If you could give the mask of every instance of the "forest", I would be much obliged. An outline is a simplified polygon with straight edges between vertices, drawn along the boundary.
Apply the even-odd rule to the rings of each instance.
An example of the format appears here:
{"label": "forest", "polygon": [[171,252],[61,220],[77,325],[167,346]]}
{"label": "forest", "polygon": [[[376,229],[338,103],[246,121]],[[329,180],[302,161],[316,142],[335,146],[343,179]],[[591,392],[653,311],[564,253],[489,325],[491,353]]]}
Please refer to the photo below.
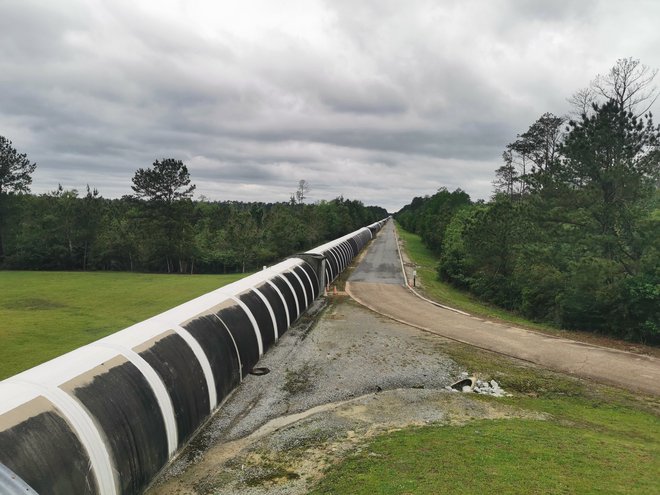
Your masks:
{"label": "forest", "polygon": [[632,59],[620,59],[608,74],[596,78],[587,89],[580,90],[570,99],[574,112],[573,118],[544,114],[504,149],[503,164],[497,170],[492,199],[474,202],[460,189],[451,192],[443,188],[431,196],[417,197],[394,216],[402,227],[421,236],[425,244],[439,256],[438,276],[443,280],[497,306],[512,310],[536,321],[552,323],[563,328],[586,330],[648,343],[660,343],[660,126],[655,126],[649,108],[658,96],[652,82],[657,72]]}
{"label": "forest", "polygon": [[279,203],[247,203],[231,201],[192,200],[194,185],[183,161],[170,158],[155,161],[150,168],[137,170],[132,180],[133,194],[117,199],[105,199],[89,185],[84,192],[61,187],[47,194],[30,194],[31,175],[36,166],[23,154],[18,153],[8,139],[0,136],[0,268],[30,270],[106,270],[181,273],[223,273],[251,271],[343,235],[388,216],[385,209],[363,205],[360,201],[340,198],[308,204],[304,202],[309,185],[301,180],[290,201]]}

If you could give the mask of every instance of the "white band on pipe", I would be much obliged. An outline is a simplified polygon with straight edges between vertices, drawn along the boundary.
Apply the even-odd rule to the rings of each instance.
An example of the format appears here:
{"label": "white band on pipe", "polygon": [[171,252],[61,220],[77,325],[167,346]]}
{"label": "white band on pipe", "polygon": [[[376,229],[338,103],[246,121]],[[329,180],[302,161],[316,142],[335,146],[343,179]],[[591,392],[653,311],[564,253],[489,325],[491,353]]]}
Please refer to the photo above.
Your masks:
{"label": "white band on pipe", "polygon": [[232,296],[231,299],[237,303],[245,312],[249,319],[252,325],[258,344],[259,358],[263,356],[263,343],[260,331],[258,324],[251,311],[246,304],[241,301],[238,297]]}
{"label": "white band on pipe", "polygon": [[[315,284],[311,281],[311,279],[309,275],[304,268],[301,267],[302,270],[308,280],[309,281],[312,288],[312,297],[314,297],[315,289],[314,291]],[[318,286],[318,282],[316,285],[317,286]],[[313,270],[312,273],[314,273]],[[316,278],[316,275],[315,276]]]}
{"label": "white band on pipe", "polygon": [[199,362],[206,380],[208,390],[210,411],[209,412],[213,411],[217,404],[217,395],[213,373],[210,363],[207,356],[199,343],[187,330],[182,327],[177,325],[172,328],[189,346]]}
{"label": "white band on pipe", "polygon": [[224,322],[218,315],[214,315],[222,325],[225,329],[231,340],[232,340],[238,361],[238,372],[240,381],[241,383],[243,379],[242,370],[242,364],[239,350],[235,340],[233,336]]}
{"label": "white band on pipe", "polygon": [[256,287],[252,289],[261,299],[266,306],[271,318],[274,331],[274,336],[276,342],[278,339],[278,332],[277,323],[274,312],[269,302],[265,296],[264,296]]}
{"label": "white band on pipe", "polygon": [[165,426],[168,446],[168,455],[171,457],[177,449],[178,443],[178,434],[173,404],[170,396],[161,378],[148,362],[137,353],[131,349],[120,345],[102,341],[92,343],[89,347],[101,347],[111,349],[118,352],[128,359],[143,375],[149,384],[156,398],[161,410]]}
{"label": "white band on pipe", "polygon": [[305,302],[305,309],[308,307],[309,303],[308,301],[308,297],[306,292],[306,288],[302,280],[294,270],[293,269],[289,271],[298,281],[302,289]]}
{"label": "white band on pipe", "polygon": [[296,306],[297,315],[298,317],[301,313],[300,307],[298,301],[297,295],[293,287],[287,278],[282,275],[283,274],[278,274],[278,275],[289,287],[290,288],[293,295]]}
{"label": "white band on pipe", "polygon": [[277,293],[281,299],[285,310],[287,325],[287,330],[291,323],[291,318],[289,314],[288,306],[287,302],[282,293],[279,289],[272,281],[268,280],[267,282]]}
{"label": "white band on pipe", "polygon": [[60,410],[74,430],[78,438],[87,452],[90,460],[90,470],[95,473],[101,494],[119,494],[115,481],[114,473],[115,469],[103,437],[93,419],[84,407],[73,397],[58,387],[50,386],[46,387],[40,384],[22,380],[16,380],[12,378],[11,382],[23,384],[36,390]]}

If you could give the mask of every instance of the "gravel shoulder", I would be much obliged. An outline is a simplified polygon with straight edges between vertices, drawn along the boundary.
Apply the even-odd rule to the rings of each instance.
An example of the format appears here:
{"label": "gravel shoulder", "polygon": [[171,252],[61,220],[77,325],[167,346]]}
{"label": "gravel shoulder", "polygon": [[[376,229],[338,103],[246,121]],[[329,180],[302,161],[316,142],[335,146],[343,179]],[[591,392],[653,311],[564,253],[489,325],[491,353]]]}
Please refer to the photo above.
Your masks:
{"label": "gravel shoulder", "polygon": [[463,370],[439,350],[446,340],[377,315],[342,296],[329,301],[319,300],[311,314],[289,330],[258,364],[271,372],[261,376],[249,376],[199,433],[193,441],[157,479],[148,493],[153,494],[275,494],[303,494],[321,476],[325,468],[361,446],[365,440],[379,433],[408,426],[435,423],[451,424],[472,419],[518,417],[531,415],[505,406],[478,400],[467,395],[448,392],[445,387],[458,378]]}

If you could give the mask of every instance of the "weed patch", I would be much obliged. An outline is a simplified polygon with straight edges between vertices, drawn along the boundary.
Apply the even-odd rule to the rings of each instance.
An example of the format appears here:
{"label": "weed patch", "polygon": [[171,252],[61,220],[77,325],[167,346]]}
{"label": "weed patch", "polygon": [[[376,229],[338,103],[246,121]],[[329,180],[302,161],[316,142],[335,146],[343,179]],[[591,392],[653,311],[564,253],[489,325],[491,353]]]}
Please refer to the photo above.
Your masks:
{"label": "weed patch", "polygon": [[296,369],[286,369],[284,382],[282,386],[282,389],[291,395],[303,393],[310,391],[314,386],[315,378],[314,376],[318,371],[316,367],[309,363],[304,363],[302,366]]}

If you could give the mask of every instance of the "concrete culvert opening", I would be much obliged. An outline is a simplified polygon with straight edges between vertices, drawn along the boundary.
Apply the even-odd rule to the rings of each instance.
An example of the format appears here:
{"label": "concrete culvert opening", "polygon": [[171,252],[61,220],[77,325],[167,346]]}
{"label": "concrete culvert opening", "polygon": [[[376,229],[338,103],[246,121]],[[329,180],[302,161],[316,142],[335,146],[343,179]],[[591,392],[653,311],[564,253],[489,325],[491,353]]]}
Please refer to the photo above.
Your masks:
{"label": "concrete culvert opening", "polygon": [[450,388],[458,391],[464,392],[473,390],[475,385],[475,377],[467,377],[456,382],[451,385],[450,384]]}
{"label": "concrete culvert opening", "polygon": [[249,372],[251,375],[262,376],[267,374],[270,373],[270,369],[266,367],[255,367]]}

